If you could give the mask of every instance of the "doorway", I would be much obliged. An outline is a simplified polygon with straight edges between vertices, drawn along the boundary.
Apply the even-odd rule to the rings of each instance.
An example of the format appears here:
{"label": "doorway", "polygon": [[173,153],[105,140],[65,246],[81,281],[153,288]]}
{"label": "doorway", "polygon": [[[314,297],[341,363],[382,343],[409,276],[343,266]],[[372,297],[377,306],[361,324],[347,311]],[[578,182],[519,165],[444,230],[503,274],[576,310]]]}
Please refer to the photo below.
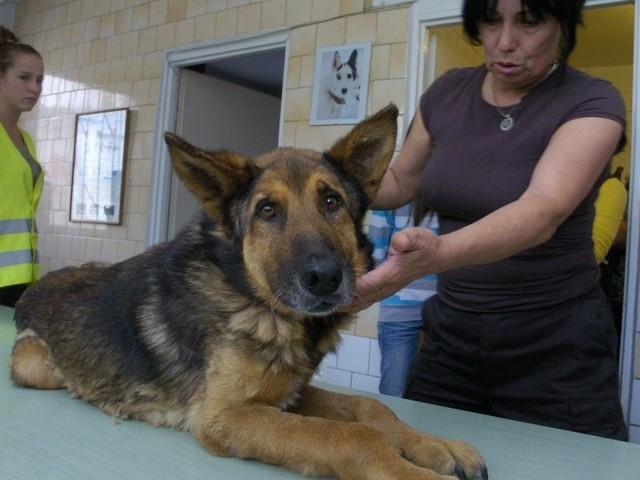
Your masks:
{"label": "doorway", "polygon": [[[163,138],[163,132],[168,131],[184,134],[185,139],[203,148],[234,148],[226,142],[233,134],[242,133],[247,137],[261,128],[271,131],[271,142],[262,148],[269,149],[282,143],[283,106],[281,100],[282,85],[286,70],[289,29],[229,37],[176,48],[165,51],[161,74],[156,119],[146,235],[146,248],[165,241],[191,216],[194,206],[189,199],[190,194],[174,180],[171,164]],[[246,99],[250,98],[271,98],[270,116],[264,118],[248,109]],[[234,111],[234,105],[244,105],[233,124],[224,117]],[[247,149],[253,142],[246,142],[240,151],[249,155],[260,153]],[[198,103],[205,105],[196,116],[194,112]],[[218,117],[213,114],[216,109],[225,112]],[[223,122],[213,126],[214,117]],[[215,140],[213,131],[221,135]],[[278,83],[274,88],[273,79]],[[185,190],[178,196],[181,188]]]}
{"label": "doorway", "polygon": [[[181,69],[177,116],[175,132],[193,145],[206,150],[224,148],[249,156],[254,156],[278,147],[282,90],[284,70],[284,48],[271,51],[227,58]],[[172,172],[167,238],[171,239],[189,222],[200,208],[196,199],[174,172]]]}

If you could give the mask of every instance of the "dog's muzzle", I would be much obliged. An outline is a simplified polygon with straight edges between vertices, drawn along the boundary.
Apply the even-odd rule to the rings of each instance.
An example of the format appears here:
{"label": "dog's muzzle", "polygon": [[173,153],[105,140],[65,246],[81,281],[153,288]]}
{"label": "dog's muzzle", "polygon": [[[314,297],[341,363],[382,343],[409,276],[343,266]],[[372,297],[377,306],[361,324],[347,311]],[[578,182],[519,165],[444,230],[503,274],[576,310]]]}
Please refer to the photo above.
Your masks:
{"label": "dog's muzzle", "polygon": [[349,268],[335,255],[318,255],[310,254],[302,262],[298,263],[299,267],[295,271],[291,271],[287,278],[286,285],[281,285],[279,298],[291,308],[297,312],[315,315],[324,315],[334,312],[338,306],[349,302],[353,291],[354,280]]}

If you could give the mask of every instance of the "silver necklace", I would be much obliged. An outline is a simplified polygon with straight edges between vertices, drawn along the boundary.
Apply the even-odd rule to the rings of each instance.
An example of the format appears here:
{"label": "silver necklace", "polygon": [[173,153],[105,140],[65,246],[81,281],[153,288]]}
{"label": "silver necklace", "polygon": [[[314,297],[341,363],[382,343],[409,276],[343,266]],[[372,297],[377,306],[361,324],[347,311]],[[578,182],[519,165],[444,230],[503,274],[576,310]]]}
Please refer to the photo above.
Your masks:
{"label": "silver necklace", "polygon": [[513,127],[515,122],[513,116],[520,105],[522,101],[518,101],[511,109],[507,114],[503,113],[496,105],[495,107],[500,116],[503,117],[500,123],[500,130],[504,132],[509,131]]}
{"label": "silver necklace", "polygon": [[[503,113],[497,105],[496,95],[492,83],[492,88],[493,98],[495,105],[494,106],[499,115],[503,118],[500,123],[500,130],[504,132],[508,131],[512,129],[515,123],[514,116],[518,108],[521,104],[522,99],[517,102],[511,109],[507,114]],[[541,83],[545,81],[556,69],[558,66],[558,62],[554,62],[548,72],[545,76],[540,82]]]}

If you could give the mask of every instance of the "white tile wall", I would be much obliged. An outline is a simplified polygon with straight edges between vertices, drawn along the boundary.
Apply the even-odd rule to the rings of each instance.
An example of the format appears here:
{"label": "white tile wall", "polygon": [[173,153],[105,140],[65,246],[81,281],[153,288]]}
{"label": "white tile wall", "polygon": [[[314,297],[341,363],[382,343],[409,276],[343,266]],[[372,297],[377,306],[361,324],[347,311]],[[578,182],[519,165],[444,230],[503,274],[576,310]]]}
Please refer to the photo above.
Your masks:
{"label": "white tile wall", "polygon": [[380,378],[373,376],[354,373],[351,379],[351,388],[362,391],[367,392],[371,392],[378,393],[379,386],[379,382]]}
{"label": "white tile wall", "polygon": [[337,356],[337,369],[347,371],[368,375],[369,369],[370,338],[348,335],[344,335]]}
{"label": "white tile wall", "polygon": [[347,334],[343,334],[341,343],[336,353],[328,355],[322,363],[315,376],[317,380],[331,384],[368,392],[378,393],[380,374],[379,366],[380,362],[380,353],[377,339],[361,337]]}

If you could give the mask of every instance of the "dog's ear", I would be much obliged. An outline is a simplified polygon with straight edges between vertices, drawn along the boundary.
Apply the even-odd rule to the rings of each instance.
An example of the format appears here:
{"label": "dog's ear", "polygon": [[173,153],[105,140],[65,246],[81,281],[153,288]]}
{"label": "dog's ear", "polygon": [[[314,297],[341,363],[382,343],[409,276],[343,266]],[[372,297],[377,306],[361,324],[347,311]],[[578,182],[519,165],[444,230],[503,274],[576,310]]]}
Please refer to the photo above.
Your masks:
{"label": "dog's ear", "polygon": [[340,66],[342,62],[341,59],[340,55],[338,51],[335,51],[332,60],[332,68],[335,69]]}
{"label": "dog's ear", "polygon": [[347,135],[339,139],[325,154],[345,173],[358,179],[361,184],[370,203],[375,197],[383,177],[393,156],[397,133],[397,125],[398,109],[393,103],[357,124]]}
{"label": "dog's ear", "polygon": [[357,65],[357,61],[358,51],[357,49],[354,49],[350,55],[349,59],[347,63],[351,68],[356,69]]}
{"label": "dog's ear", "polygon": [[229,236],[233,225],[224,220],[228,218],[224,207],[229,199],[238,194],[257,172],[257,168],[254,163],[242,155],[226,150],[207,151],[199,149],[173,133],[165,132],[164,138],[168,148],[173,166],[177,174],[187,187],[196,197],[204,209]]}

